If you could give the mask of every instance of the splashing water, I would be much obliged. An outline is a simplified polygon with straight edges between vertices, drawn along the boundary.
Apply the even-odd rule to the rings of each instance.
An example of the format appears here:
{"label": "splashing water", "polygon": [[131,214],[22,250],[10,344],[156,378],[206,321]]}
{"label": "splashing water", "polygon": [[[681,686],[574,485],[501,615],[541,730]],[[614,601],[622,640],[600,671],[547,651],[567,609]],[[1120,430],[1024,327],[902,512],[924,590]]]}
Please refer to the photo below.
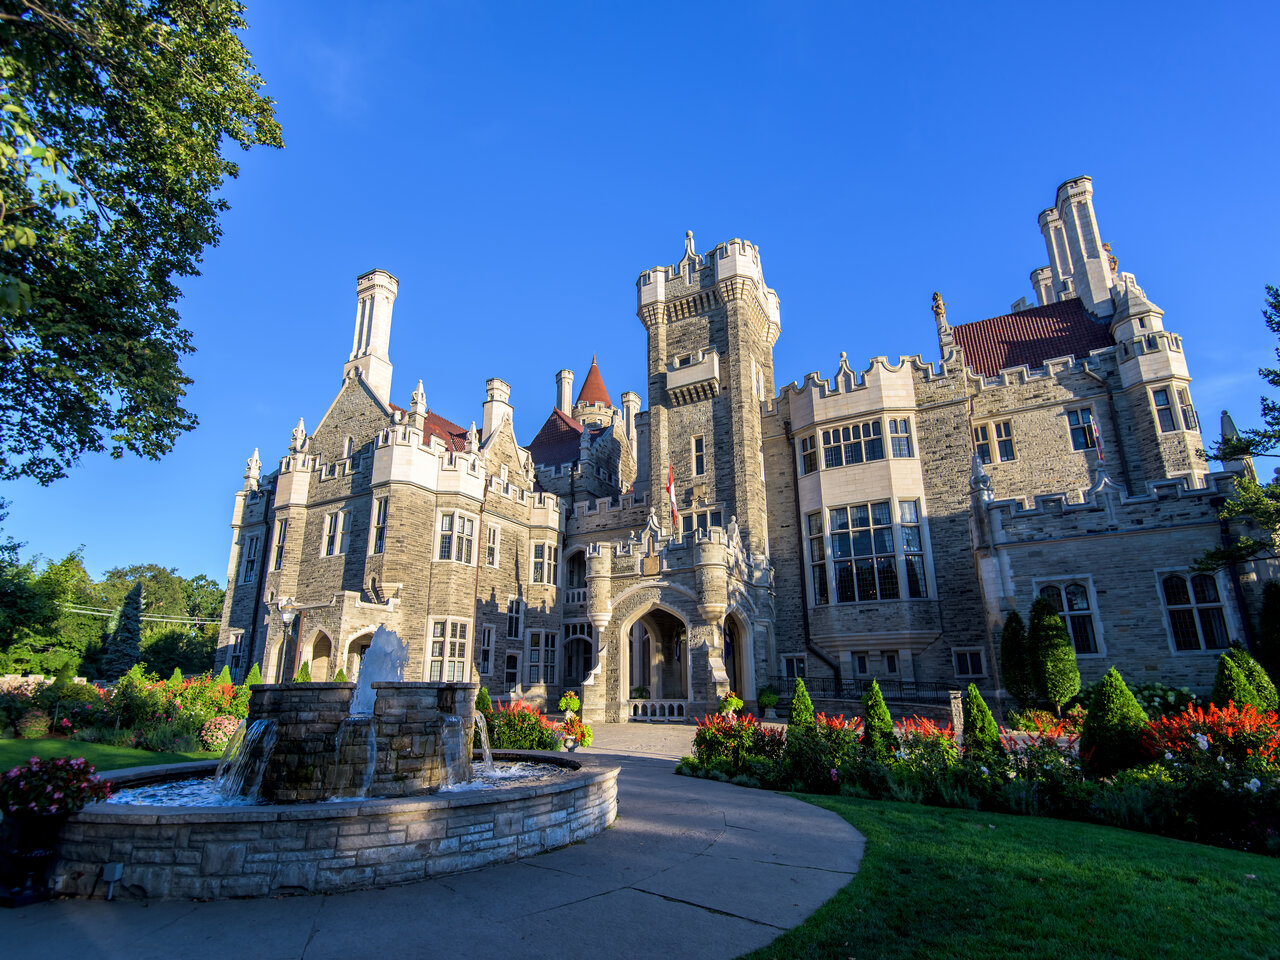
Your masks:
{"label": "splashing water", "polygon": [[357,688],[351,702],[350,712],[352,716],[369,716],[373,713],[376,695],[372,687],[373,682],[394,682],[403,680],[408,658],[408,648],[395,632],[383,626],[379,626],[373,636],[370,646],[362,658],[357,681]]}
{"label": "splashing water", "polygon": [[226,797],[242,796],[256,798],[267,763],[277,739],[277,722],[273,719],[259,719],[250,724],[242,723],[230,740],[219,763],[215,777],[215,781],[219,794]]}
{"label": "splashing water", "polygon": [[487,729],[487,722],[483,714],[477,710],[474,714],[476,729],[479,735],[482,753],[484,760],[483,770],[487,773],[493,773],[495,769]]}

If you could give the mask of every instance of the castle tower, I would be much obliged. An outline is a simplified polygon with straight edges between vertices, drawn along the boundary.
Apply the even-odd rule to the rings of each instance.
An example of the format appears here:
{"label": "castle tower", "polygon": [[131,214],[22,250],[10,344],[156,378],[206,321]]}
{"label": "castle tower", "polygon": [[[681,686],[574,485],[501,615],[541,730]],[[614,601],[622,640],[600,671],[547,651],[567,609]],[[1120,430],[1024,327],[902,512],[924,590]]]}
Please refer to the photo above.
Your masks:
{"label": "castle tower", "polygon": [[1098,317],[1110,317],[1113,311],[1110,290],[1114,281],[1112,265],[1101,241],[1092,201],[1092,180],[1086,176],[1066,181],[1058,188],[1055,206],[1040,213],[1039,222],[1051,264],[1033,271],[1031,279],[1041,305],[1079,297],[1086,310]]}
{"label": "castle tower", "polygon": [[650,488],[656,500],[666,486],[669,463],[674,473],[678,512],[693,515],[695,528],[718,513],[722,526],[736,515],[745,546],[756,556],[767,556],[767,531],[760,402],[773,396],[773,346],[780,332],[778,296],[765,285],[757,247],[736,238],[701,256],[695,252],[691,232],[686,234],[685,253],[678,265],[649,269],[638,278],[638,315],[649,334]]}
{"label": "castle tower", "polygon": [[572,416],[581,423],[608,426],[612,421],[614,410],[611,399],[597,365],[594,355],[591,365],[573,407]]}
{"label": "castle tower", "polygon": [[398,290],[398,280],[386,271],[375,269],[357,278],[357,295],[358,303],[352,351],[344,367],[344,378],[359,375],[384,404],[389,403],[392,374],[392,365],[389,359],[389,338],[393,306]]}

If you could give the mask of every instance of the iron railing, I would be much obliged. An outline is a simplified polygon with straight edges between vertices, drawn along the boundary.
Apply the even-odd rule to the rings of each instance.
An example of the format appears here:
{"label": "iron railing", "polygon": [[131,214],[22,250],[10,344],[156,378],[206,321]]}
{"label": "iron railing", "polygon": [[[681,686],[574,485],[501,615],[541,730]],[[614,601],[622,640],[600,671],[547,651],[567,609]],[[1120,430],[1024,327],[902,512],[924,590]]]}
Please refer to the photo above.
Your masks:
{"label": "iron railing", "polygon": [[[889,678],[875,678],[886,701],[949,704],[951,691],[955,687],[939,682],[917,681]],[[839,684],[834,677],[804,677],[803,681],[811,698],[826,700],[862,700],[870,688],[871,679],[855,678],[843,679]],[[784,701],[789,701],[794,687],[794,677],[769,677],[769,682]]]}

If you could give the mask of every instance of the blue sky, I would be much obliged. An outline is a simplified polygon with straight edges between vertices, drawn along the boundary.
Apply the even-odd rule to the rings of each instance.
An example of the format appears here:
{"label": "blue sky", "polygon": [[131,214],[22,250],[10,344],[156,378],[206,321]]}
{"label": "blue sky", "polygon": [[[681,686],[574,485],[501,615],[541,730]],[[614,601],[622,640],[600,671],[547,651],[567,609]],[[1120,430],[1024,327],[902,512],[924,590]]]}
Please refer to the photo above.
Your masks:
{"label": "blue sky", "polygon": [[224,578],[233,496],[254,446],[270,470],[300,415],[314,428],[339,386],[355,319],[355,276],[377,266],[400,278],[392,330],[393,399],[404,407],[419,377],[434,411],[465,425],[480,418],[486,378],[510,382],[518,437],[528,443],[554,403],[554,372],[569,366],[580,384],[595,353],[610,392],[645,391],[644,331],[635,315],[635,278],[645,268],[678,260],[689,228],[701,252],[735,236],[759,244],[767,281],[782,298],[782,334],[774,353],[778,384],[877,355],[937,355],[930,292],[942,291],[952,324],[999,314],[1030,291],[1029,272],[1047,261],[1036,220],[1064,179],[1090,174],[1101,233],[1186,343],[1196,404],[1209,434],[1225,406],[1243,427],[1258,422],[1259,365],[1275,361],[1260,315],[1265,283],[1280,284],[1280,127],[1277,123],[1277,4],[1032,5],[962,4],[253,3],[245,39],[277,104],[287,149],[244,154],[220,246],[207,252],[203,275],[187,282],[180,310],[199,350],[185,364],[200,425],[159,462],[89,457],[55,485],[0,484],[12,508],[5,528],[32,552],[56,558],[82,544],[90,573],[144,561]]}

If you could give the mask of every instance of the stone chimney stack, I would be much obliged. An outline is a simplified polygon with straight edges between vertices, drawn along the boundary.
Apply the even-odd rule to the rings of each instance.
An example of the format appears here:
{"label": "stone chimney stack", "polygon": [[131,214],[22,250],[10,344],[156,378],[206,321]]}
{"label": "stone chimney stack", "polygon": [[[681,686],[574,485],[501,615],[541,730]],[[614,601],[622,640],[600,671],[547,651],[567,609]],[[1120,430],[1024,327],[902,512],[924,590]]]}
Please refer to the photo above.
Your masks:
{"label": "stone chimney stack", "polygon": [[568,416],[572,416],[572,389],[574,378],[573,371],[566,369],[561,369],[556,375],[556,409]]}
{"label": "stone chimney stack", "polygon": [[375,269],[357,278],[357,310],[352,351],[344,369],[344,377],[359,375],[384,404],[389,403],[392,372],[392,366],[389,359],[389,338],[393,306],[398,290],[398,280],[388,272]]}
{"label": "stone chimney stack", "polygon": [[493,378],[486,381],[487,399],[483,405],[483,415],[482,436],[486,441],[501,424],[504,418],[510,418],[512,414],[512,408],[509,402],[510,394],[510,385],[498,378]]}
{"label": "stone chimney stack", "polygon": [[621,398],[623,413],[623,424],[626,437],[629,442],[632,451],[633,457],[637,457],[637,442],[636,419],[640,411],[641,400],[637,392],[627,391],[622,394]]}

